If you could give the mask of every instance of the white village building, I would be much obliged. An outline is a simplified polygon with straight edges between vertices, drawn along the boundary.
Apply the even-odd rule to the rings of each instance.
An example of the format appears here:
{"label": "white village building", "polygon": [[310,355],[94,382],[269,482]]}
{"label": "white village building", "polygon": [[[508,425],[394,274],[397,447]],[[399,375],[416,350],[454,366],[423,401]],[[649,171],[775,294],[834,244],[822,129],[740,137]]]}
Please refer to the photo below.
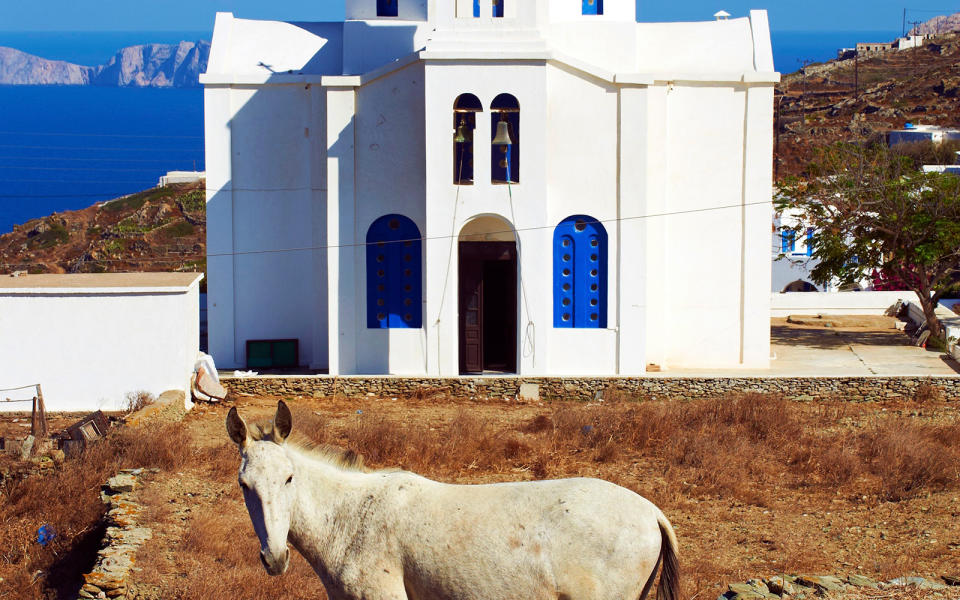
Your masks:
{"label": "white village building", "polygon": [[769,360],[771,179],[774,70],[766,11],[752,11],[748,17],[689,23],[637,23],[635,0],[345,0],[345,23],[297,23],[245,20],[223,12],[217,18],[205,84],[208,241],[209,346],[218,366],[259,368],[294,364],[335,374],[392,374],[442,376],[487,372],[539,375],[641,375],[653,363],[663,368],[766,367]]}

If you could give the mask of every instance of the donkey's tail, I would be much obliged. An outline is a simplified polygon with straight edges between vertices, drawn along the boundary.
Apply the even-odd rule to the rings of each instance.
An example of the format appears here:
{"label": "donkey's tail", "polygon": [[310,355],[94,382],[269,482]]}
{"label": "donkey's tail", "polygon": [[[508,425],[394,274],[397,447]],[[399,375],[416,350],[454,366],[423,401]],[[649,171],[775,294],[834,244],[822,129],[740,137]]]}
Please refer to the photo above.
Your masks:
{"label": "donkey's tail", "polygon": [[661,535],[661,549],[655,566],[641,593],[640,600],[645,600],[653,583],[658,567],[662,566],[659,583],[656,595],[656,600],[678,600],[679,596],[680,575],[678,557],[678,545],[676,536],[671,524],[662,512],[658,510],[658,525]]}

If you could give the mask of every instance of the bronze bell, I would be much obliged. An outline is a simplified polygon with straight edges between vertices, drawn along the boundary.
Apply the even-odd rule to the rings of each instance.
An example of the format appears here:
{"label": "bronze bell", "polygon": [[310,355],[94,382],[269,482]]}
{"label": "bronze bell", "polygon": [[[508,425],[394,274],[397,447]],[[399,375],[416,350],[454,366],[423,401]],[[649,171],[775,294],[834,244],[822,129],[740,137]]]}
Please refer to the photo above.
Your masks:
{"label": "bronze bell", "polygon": [[497,125],[497,132],[492,144],[493,145],[509,146],[513,144],[509,131],[509,123],[505,120],[501,120]]}
{"label": "bronze bell", "polygon": [[473,132],[466,124],[464,119],[461,119],[459,125],[456,130],[454,140],[455,143],[464,143],[472,141],[473,137]]}

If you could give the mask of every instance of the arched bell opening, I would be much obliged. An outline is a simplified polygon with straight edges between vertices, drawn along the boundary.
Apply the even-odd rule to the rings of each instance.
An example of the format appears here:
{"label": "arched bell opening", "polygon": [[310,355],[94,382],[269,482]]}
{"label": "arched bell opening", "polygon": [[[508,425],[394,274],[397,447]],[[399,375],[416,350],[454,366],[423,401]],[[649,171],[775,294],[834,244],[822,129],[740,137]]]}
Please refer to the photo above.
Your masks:
{"label": "arched bell opening", "polygon": [[493,101],[491,105],[491,130],[492,134],[491,181],[495,183],[520,183],[520,106],[516,98],[510,94],[500,94]]}
{"label": "arched bell opening", "polygon": [[481,102],[475,95],[467,93],[458,96],[454,103],[453,138],[453,179],[455,185],[472,185],[474,181],[474,135],[476,127],[476,115],[483,110]]}

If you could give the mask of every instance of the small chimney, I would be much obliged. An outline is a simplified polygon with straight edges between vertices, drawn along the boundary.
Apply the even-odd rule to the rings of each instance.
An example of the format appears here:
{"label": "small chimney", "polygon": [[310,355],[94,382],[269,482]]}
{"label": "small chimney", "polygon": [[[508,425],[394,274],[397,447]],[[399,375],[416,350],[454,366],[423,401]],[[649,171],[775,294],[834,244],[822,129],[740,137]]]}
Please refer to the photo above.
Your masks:
{"label": "small chimney", "polygon": [[724,21],[728,20],[731,14],[724,10],[720,10],[712,16],[718,21]]}

